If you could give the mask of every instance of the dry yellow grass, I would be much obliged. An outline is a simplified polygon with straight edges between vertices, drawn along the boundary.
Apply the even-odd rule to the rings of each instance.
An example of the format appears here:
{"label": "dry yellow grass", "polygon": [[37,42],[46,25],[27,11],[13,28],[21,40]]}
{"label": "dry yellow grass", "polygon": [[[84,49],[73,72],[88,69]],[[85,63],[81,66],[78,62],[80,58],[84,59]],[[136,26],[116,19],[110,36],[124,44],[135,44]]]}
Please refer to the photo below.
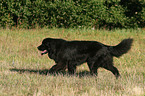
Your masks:
{"label": "dry yellow grass", "polygon": [[[145,31],[140,29],[138,30],[128,29],[130,30],[120,30],[108,31],[102,30],[80,29],[57,29],[44,29],[22,30],[15,29],[17,30],[1,29],[0,32],[0,96],[144,96],[145,94],[145,48]],[[89,71],[87,66],[85,63],[77,68],[77,74],[73,76],[68,76],[67,72],[63,74],[45,75],[45,71],[54,65],[54,61],[49,59],[46,55],[42,57],[36,47],[38,46],[45,37],[52,37],[61,38],[69,40],[94,40],[99,41],[105,44],[111,45],[115,45],[119,43],[122,39],[130,37],[135,39],[131,50],[120,58],[114,58],[114,62],[115,66],[119,69],[121,76],[117,81],[114,76],[111,72],[104,69],[99,69],[98,75],[97,77],[88,75]]]}

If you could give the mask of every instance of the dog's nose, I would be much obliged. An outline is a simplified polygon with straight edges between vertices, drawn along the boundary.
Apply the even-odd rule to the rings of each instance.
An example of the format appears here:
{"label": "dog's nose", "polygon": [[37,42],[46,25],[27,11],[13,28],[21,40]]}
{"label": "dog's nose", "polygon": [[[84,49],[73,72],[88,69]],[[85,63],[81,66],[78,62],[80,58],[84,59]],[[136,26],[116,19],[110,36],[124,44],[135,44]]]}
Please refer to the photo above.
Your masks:
{"label": "dog's nose", "polygon": [[36,48],[39,49],[39,46]]}

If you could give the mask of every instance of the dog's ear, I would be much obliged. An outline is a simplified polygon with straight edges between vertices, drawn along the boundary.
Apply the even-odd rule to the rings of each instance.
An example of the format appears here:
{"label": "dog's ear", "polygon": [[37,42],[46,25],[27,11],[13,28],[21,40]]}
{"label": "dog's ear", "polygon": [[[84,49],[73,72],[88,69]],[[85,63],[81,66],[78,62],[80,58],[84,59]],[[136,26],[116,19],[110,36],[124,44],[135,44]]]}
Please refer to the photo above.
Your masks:
{"label": "dog's ear", "polygon": [[48,43],[50,50],[52,50],[54,53],[56,50],[56,46],[55,42],[48,42]]}

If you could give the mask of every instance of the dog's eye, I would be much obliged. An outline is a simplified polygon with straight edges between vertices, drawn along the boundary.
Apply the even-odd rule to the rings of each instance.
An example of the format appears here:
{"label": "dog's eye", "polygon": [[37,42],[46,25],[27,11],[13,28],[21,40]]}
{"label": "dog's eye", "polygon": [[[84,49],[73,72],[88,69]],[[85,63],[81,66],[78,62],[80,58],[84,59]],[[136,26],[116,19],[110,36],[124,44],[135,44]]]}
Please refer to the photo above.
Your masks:
{"label": "dog's eye", "polygon": [[50,43],[48,42],[44,45],[48,47],[50,46]]}
{"label": "dog's eye", "polygon": [[47,46],[43,44],[42,46],[45,48]]}

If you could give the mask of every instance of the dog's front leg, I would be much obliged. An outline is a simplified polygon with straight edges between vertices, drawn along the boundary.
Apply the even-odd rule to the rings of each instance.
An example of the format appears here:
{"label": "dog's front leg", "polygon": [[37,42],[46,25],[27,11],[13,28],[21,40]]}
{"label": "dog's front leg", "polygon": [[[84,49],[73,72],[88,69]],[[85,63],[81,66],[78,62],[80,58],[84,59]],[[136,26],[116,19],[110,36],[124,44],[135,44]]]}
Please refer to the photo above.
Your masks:
{"label": "dog's front leg", "polygon": [[52,67],[49,71],[49,73],[54,73],[59,71],[64,70],[66,69],[66,65],[61,63],[57,63],[56,65],[52,66]]}

